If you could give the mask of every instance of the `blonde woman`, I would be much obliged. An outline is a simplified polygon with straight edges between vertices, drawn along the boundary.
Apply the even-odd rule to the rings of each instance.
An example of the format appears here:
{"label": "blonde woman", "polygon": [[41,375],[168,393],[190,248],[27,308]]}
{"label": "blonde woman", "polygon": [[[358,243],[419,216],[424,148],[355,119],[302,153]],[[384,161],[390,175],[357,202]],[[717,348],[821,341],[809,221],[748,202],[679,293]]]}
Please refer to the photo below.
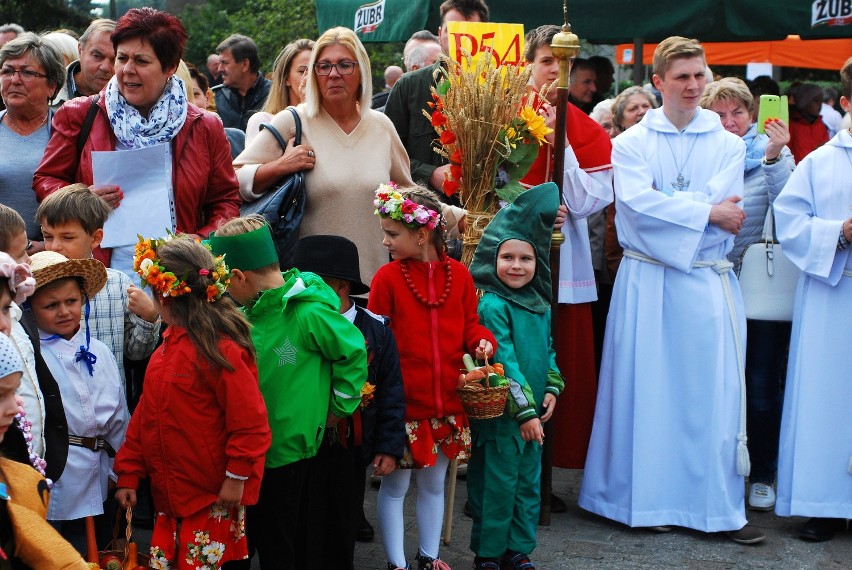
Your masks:
{"label": "blonde woman", "polygon": [[[234,162],[243,199],[252,202],[267,192],[282,175],[297,170],[307,170],[307,201],[300,235],[335,234],[353,241],[359,249],[362,281],[368,284],[378,268],[387,262],[387,252],[382,244],[383,234],[373,215],[373,197],[378,184],[392,181],[403,187],[412,185],[407,154],[391,121],[382,114],[370,109],[372,90],[369,59],[361,42],[352,30],[338,26],[327,31],[317,40],[309,60],[305,101],[296,108],[302,124],[302,144],[283,152],[271,134],[265,131],[258,134]],[[290,111],[282,111],[273,117],[271,124],[289,141],[295,133],[294,119]]]}
{"label": "blonde woman", "polygon": [[286,45],[276,58],[272,75],[272,84],[263,109],[250,117],[247,124],[246,133],[246,145],[250,144],[260,130],[260,125],[271,120],[274,115],[290,106],[295,106],[301,103],[303,99],[303,93],[300,89],[300,84],[307,73],[311,52],[315,42],[308,39],[298,39]]}

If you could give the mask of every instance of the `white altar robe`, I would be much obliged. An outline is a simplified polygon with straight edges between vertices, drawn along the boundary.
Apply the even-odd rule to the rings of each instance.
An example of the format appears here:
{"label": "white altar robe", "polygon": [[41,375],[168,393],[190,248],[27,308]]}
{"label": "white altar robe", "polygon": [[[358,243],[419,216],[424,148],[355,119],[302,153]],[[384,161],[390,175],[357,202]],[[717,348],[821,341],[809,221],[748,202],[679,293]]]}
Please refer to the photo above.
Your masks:
{"label": "white altar robe", "polygon": [[[631,250],[658,261],[661,265],[625,256],[617,274],[607,324],[594,423],[579,502],[582,508],[632,526],[676,525],[708,532],[738,530],[745,525],[743,476],[737,473],[737,436],[742,428],[740,415],[743,402],[737,353],[737,341],[720,274],[712,267],[694,268],[695,263],[723,260],[732,247],[734,235],[708,223],[710,207],[732,196],[742,196],[745,146],[740,138],[723,130],[717,114],[698,109],[695,119],[679,134],[660,109],[650,110],[639,124],[615,138],[613,154],[618,237],[626,253]],[[745,324],[740,291],[733,273],[728,273],[740,347],[744,352]],[[671,191],[678,174],[677,164],[687,163],[682,173],[689,185],[685,191]]]}
{"label": "white altar robe", "polygon": [[588,171],[581,168],[572,147],[568,144],[565,151],[563,185],[563,198],[569,210],[569,214],[561,230],[566,240],[560,248],[560,264],[558,298],[558,303],[576,304],[597,301],[597,291],[591,255],[587,217],[603,209],[613,201],[612,168],[607,166]]}
{"label": "white altar robe", "polygon": [[852,136],[844,129],[828,143],[807,156],[797,167],[775,203],[777,235],[786,255],[803,271],[796,292],[787,380],[781,426],[776,511],[778,515],[838,518],[852,518],[852,391],[852,351],[848,347],[852,334],[852,278],[843,272],[852,272],[852,256],[849,249],[838,251],[836,246],[843,221],[852,215]]}

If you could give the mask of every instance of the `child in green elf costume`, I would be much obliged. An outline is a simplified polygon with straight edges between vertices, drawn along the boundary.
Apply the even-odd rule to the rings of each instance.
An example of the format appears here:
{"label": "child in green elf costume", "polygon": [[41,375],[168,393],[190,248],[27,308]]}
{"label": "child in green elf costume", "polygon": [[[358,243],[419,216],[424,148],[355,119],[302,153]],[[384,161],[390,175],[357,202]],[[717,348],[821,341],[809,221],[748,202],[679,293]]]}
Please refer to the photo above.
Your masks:
{"label": "child in green elf costume", "polygon": [[500,347],[495,359],[503,364],[511,388],[503,416],[487,420],[471,420],[472,451],[467,478],[469,503],[473,516],[471,548],[475,554],[474,569],[495,570],[507,566],[517,570],[534,569],[528,556],[535,547],[540,505],[541,452],[544,434],[542,424],[553,415],[557,397],[565,385],[558,370],[550,334],[552,292],[549,263],[550,242],[558,206],[558,188],[551,182],[523,192],[515,201],[498,212],[484,232],[470,267],[475,285],[484,292],[478,307],[481,323],[494,333]]}

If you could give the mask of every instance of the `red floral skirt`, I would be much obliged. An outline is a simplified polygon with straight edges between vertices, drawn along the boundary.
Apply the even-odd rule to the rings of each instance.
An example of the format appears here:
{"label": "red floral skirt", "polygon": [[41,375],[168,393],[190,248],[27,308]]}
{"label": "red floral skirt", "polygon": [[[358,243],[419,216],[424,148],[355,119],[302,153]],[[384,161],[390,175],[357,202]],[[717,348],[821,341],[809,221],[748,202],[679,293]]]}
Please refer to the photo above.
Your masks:
{"label": "red floral skirt", "polygon": [[150,568],[165,570],[218,570],[225,562],[246,559],[248,555],[247,544],[245,536],[245,506],[234,509],[225,509],[214,504],[193,515],[179,519],[161,513],[157,514],[151,540]]}
{"label": "red floral skirt", "polygon": [[415,420],[406,420],[405,427],[408,440],[400,464],[400,468],[417,468],[430,467],[436,464],[439,450],[451,460],[455,459],[464,460],[470,458],[471,442],[470,430],[467,415],[461,414],[437,419]]}

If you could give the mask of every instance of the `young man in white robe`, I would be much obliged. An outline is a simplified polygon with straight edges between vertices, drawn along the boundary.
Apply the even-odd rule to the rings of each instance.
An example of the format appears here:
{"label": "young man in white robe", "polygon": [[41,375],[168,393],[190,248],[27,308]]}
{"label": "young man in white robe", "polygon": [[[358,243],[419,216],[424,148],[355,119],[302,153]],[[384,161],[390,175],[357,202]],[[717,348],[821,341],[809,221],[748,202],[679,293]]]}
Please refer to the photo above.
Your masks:
{"label": "young man in white robe", "polygon": [[718,115],[698,107],[706,82],[704,50],[695,40],[672,36],[661,43],[655,52],[653,83],[663,96],[663,108],[650,110],[640,123],[612,141],[618,236],[625,253],[615,283],[607,324],[594,423],[579,502],[580,507],[628,525],[667,532],[673,525],[708,532],[724,532],[738,543],[754,544],[763,540],[763,533],[745,524],[744,479],[749,467],[746,447],[743,361],[746,327],[740,291],[726,256],[746,216],[739,205],[743,191],[744,142],[722,128]]}
{"label": "young man in white robe", "polygon": [[[776,230],[784,252],[802,271],[795,298],[791,343],[781,428],[776,513],[782,516],[812,516],[798,532],[802,540],[828,541],[843,525],[843,519],[852,519],[852,424],[850,410],[852,399],[852,352],[847,348],[852,331],[852,218],[852,133],[845,129],[838,132],[828,143],[809,154],[798,166],[775,202]],[[852,106],[852,61],[851,57],[841,69],[842,91],[841,104],[847,112]]]}

